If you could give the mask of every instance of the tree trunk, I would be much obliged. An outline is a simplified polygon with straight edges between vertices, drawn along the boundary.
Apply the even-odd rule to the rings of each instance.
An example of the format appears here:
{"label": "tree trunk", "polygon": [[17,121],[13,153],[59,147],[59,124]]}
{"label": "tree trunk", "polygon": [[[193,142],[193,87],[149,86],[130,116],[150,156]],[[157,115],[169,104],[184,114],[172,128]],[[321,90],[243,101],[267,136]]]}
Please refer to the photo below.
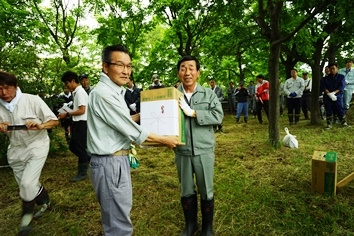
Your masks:
{"label": "tree trunk", "polygon": [[323,44],[323,43],[322,39],[320,42],[316,42],[315,47],[315,51],[312,58],[313,58],[313,65],[311,65],[312,71],[312,79],[311,100],[311,124],[314,125],[320,125],[321,123],[320,110],[319,105],[320,85],[320,81],[322,77],[321,64]]}
{"label": "tree trunk", "polygon": [[279,77],[279,61],[281,48],[281,44],[277,44],[275,45],[271,45],[270,49],[270,53],[268,65],[269,77],[270,87],[269,91],[270,95],[269,106],[269,140],[271,144],[274,148],[278,148],[280,145],[279,119],[280,113],[279,108],[280,110],[279,97],[279,86],[280,86],[278,81]]}

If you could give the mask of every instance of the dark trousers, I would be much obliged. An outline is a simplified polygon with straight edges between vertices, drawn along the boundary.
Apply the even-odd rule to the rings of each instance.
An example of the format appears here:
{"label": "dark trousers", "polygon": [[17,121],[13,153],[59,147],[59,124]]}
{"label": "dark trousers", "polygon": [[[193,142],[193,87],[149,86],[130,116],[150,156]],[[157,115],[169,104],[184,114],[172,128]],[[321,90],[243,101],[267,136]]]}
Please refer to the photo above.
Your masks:
{"label": "dark trousers", "polygon": [[88,163],[89,159],[88,154],[86,150],[87,146],[86,142],[87,140],[87,122],[85,121],[74,121],[72,125],[72,135],[69,147],[70,151],[74,153],[79,159],[78,158],[78,163]]}
{"label": "dark trousers", "polygon": [[308,111],[310,111],[311,107],[311,93],[304,93],[302,97],[301,102],[302,111],[304,115],[305,118],[308,118]]}
{"label": "dark trousers", "polygon": [[264,110],[267,116],[267,117],[269,121],[269,102],[268,100],[264,100],[261,102],[262,101],[257,101],[256,104],[256,109],[257,117],[259,122],[262,123],[262,108],[264,108]]}
{"label": "dark trousers", "polygon": [[337,96],[337,101],[333,101],[326,95],[324,95],[323,98],[326,111],[326,116],[329,117],[333,115],[334,114],[338,115],[338,117],[342,117],[345,116],[344,105],[342,96]]}
{"label": "dark trousers", "polygon": [[287,102],[288,112],[289,122],[291,123],[293,122],[294,112],[295,110],[295,122],[298,122],[300,118],[301,102],[301,98],[287,98]]}

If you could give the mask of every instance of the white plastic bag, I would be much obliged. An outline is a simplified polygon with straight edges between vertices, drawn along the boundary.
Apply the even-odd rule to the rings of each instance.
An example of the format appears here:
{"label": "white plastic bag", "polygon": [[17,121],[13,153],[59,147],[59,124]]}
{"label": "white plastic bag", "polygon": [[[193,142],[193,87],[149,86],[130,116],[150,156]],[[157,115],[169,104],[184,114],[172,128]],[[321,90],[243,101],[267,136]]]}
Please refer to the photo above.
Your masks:
{"label": "white plastic bag", "polygon": [[284,129],[286,133],[286,135],[283,139],[283,145],[291,148],[298,148],[298,142],[296,138],[296,136],[290,134],[288,129],[286,126]]}

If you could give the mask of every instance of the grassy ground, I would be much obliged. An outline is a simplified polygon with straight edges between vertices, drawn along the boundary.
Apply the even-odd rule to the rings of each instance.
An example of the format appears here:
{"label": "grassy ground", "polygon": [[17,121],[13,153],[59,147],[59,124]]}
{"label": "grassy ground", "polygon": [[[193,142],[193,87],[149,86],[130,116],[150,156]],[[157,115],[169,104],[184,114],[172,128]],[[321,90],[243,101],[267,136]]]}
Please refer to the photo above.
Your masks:
{"label": "grassy ground", "polygon": [[[354,128],[345,129],[335,126],[330,132],[321,127],[310,126],[309,121],[301,120],[299,125],[289,127],[290,133],[296,135],[299,142],[299,149],[282,148],[275,150],[267,145],[268,129],[267,124],[261,125],[250,116],[248,125],[242,122],[236,125],[234,115],[226,115],[223,123],[225,133],[216,135],[217,144],[215,170],[215,213],[214,228],[216,235],[354,235],[354,214],[353,209],[354,181],[340,189],[335,197],[323,195],[311,192],[311,157],[314,150],[338,152],[338,181],[354,171],[353,156],[354,147],[352,136]],[[149,149],[138,149],[138,157],[142,165],[136,170],[132,170],[133,188],[133,208],[131,214],[134,227],[134,235],[177,235],[183,229],[184,223],[179,197],[179,189],[172,151],[165,148],[153,148]],[[89,179],[76,183],[71,183],[70,179],[76,174],[76,158],[68,152],[65,156],[50,156],[43,170],[41,181],[51,194],[53,209],[34,223],[33,235],[103,235],[100,220],[100,210]],[[1,168],[0,173],[0,235],[15,235],[20,221],[21,203],[18,194],[18,188],[10,168]],[[286,134],[283,130],[287,123],[287,117],[280,118],[281,126],[281,138]],[[349,124],[354,122],[349,119]]]}

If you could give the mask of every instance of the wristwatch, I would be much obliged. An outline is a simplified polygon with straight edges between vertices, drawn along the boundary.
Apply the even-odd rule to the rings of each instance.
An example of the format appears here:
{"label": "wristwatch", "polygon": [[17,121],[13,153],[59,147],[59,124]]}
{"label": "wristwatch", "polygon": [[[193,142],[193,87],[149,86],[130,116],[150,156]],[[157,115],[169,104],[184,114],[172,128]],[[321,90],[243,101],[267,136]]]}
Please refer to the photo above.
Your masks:
{"label": "wristwatch", "polygon": [[67,119],[68,118],[70,118],[70,115],[68,111],[66,114]]}

